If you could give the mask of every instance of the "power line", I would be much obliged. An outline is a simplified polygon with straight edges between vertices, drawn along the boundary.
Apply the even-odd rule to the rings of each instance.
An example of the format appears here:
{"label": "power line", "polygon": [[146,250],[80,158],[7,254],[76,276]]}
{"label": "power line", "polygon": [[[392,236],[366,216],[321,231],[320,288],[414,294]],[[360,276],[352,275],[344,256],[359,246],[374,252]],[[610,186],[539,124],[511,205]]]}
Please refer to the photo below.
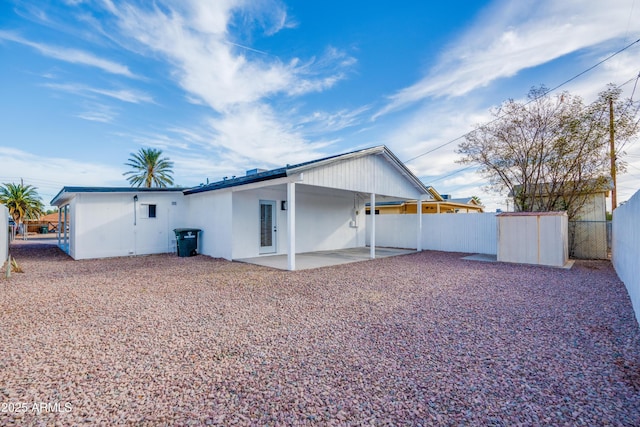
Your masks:
{"label": "power line", "polygon": [[430,180],[430,184],[431,183],[444,179],[448,177],[459,173],[474,167],[475,166],[471,165],[460,169],[438,178],[433,180]]}
{"label": "power line", "polygon": [[630,99],[633,100],[633,96],[634,96],[638,81],[639,78],[640,80],[640,73],[639,71],[638,75],[635,80],[634,87],[632,91],[632,93]]}
{"label": "power line", "polygon": [[[636,40],[590,67],[567,80],[546,91],[541,95],[530,100],[523,105],[525,106],[543,97],[576,79],[596,68],[605,62],[611,59],[636,44],[640,42],[640,38]],[[436,147],[409,159],[404,162],[405,164],[431,153],[464,138],[472,133],[476,131],[475,129]],[[499,116],[485,124],[486,125],[494,123],[503,118],[507,114]]]}

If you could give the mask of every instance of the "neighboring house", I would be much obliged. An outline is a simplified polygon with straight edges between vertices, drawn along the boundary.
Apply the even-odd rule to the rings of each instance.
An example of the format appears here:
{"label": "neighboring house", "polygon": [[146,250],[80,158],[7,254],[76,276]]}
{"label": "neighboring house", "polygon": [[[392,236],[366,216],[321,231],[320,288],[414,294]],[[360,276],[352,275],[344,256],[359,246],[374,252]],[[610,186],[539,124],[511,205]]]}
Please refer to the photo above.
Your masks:
{"label": "neighboring house", "polygon": [[36,220],[26,220],[24,221],[28,228],[28,232],[42,233],[44,227],[48,233],[53,233],[57,232],[57,229],[60,218],[59,217],[59,212],[53,213],[41,216]]}
{"label": "neighboring house", "polygon": [[[599,186],[593,185],[591,190],[586,194],[584,194],[585,199],[581,199],[580,202],[584,201],[580,207],[576,211],[571,220],[574,221],[606,221],[606,199],[609,195],[612,185],[610,181],[606,181],[603,185]],[[551,184],[542,184],[539,188],[535,190],[536,198],[531,202],[534,206],[529,210],[536,211],[544,211],[548,198],[548,188]],[[510,192],[508,196],[514,200],[514,209],[516,212],[521,210],[515,201],[514,192]],[[560,200],[559,205],[554,208],[555,211],[567,210],[566,206],[562,206],[562,200]],[[517,193],[522,186],[515,186],[513,190]]]}
{"label": "neighboring house", "polygon": [[[484,213],[484,207],[476,201],[473,197],[452,199],[449,195],[441,195],[432,187],[428,187],[430,198],[422,202],[422,214],[450,213]],[[405,201],[396,201],[380,203],[376,207],[376,214],[416,214],[417,210],[417,200],[407,200]],[[370,214],[370,209],[367,204],[366,213]]]}
{"label": "neighboring house", "polygon": [[364,219],[366,201],[375,205],[385,201],[429,198],[429,190],[384,145],[267,171],[257,170],[248,171],[248,175],[187,189],[64,187],[50,202],[62,211],[61,217],[70,216],[69,231],[61,233],[60,246],[76,259],[148,254],[175,251],[174,228],[191,227],[201,229],[199,253],[231,260],[286,253],[290,270],[295,269],[295,253],[359,247],[364,247],[366,234],[371,241],[371,257],[375,252],[375,224],[367,231]]}

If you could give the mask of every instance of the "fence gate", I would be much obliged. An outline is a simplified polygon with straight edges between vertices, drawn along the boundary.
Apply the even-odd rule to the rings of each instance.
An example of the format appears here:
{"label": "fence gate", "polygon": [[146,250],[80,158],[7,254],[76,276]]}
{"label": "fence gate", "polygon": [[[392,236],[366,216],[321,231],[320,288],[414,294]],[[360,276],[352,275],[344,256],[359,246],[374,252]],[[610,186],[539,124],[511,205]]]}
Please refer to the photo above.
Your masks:
{"label": "fence gate", "polygon": [[569,254],[570,258],[579,259],[608,259],[611,252],[611,236],[612,230],[611,221],[569,221]]}

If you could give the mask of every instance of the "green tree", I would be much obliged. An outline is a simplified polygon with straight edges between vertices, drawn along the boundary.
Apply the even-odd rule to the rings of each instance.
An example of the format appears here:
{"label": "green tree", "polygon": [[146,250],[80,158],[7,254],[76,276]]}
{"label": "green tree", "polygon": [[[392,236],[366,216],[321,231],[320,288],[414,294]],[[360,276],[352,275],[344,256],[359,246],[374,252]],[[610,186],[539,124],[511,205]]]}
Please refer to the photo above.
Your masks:
{"label": "green tree", "polygon": [[[516,211],[541,211],[566,210],[570,220],[577,217],[589,194],[610,187],[609,112],[609,99],[614,100],[616,144],[621,147],[638,134],[636,111],[631,100],[622,100],[620,90],[610,85],[592,104],[586,105],[580,97],[565,92],[554,97],[546,95],[547,91],[544,87],[530,89],[527,102],[506,101],[493,113],[495,120],[477,127],[459,146],[457,152],[464,156],[459,162],[480,165],[479,172],[488,179],[490,188],[500,193],[507,192],[513,199]],[[624,171],[624,165],[617,151],[615,161],[620,172]]]}
{"label": "green tree", "polygon": [[131,156],[125,165],[131,167],[132,170],[124,173],[131,185],[139,187],[143,186],[148,188],[155,187],[166,187],[173,184],[172,172],[173,163],[167,157],[161,157],[162,150],[150,148],[142,148],[136,153],[131,153]]}
{"label": "green tree", "polygon": [[0,188],[0,203],[7,207],[11,216],[17,225],[21,225],[24,220],[29,220],[38,219],[43,213],[44,205],[40,197],[37,192],[37,188],[30,185],[8,183],[4,183]]}

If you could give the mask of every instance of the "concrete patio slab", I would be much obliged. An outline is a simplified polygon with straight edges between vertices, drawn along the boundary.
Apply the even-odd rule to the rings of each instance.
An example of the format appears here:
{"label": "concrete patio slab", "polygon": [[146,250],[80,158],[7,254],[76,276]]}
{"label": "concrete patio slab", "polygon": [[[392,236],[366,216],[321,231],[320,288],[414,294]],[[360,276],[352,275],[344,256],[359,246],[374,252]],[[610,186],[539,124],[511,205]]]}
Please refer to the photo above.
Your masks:
{"label": "concrete patio slab", "polygon": [[[486,262],[497,262],[497,255],[485,254],[473,254],[475,255],[466,256],[461,259],[466,260]],[[571,269],[574,264],[575,260],[569,260],[561,267],[555,267],[558,268],[567,269]]]}
{"label": "concrete patio slab", "polygon": [[475,255],[466,256],[461,259],[468,260],[476,261],[491,262],[497,262],[497,255],[485,254],[473,254]]}
{"label": "concrete patio slab", "polygon": [[[360,247],[345,249],[313,252],[296,254],[296,270],[304,270],[363,261],[370,260],[370,247]],[[287,254],[283,255],[270,255],[258,257],[239,259],[233,260],[240,262],[264,266],[277,269],[287,270]],[[415,253],[416,251],[411,249],[389,248],[376,248],[375,253],[376,258],[382,258]]]}

